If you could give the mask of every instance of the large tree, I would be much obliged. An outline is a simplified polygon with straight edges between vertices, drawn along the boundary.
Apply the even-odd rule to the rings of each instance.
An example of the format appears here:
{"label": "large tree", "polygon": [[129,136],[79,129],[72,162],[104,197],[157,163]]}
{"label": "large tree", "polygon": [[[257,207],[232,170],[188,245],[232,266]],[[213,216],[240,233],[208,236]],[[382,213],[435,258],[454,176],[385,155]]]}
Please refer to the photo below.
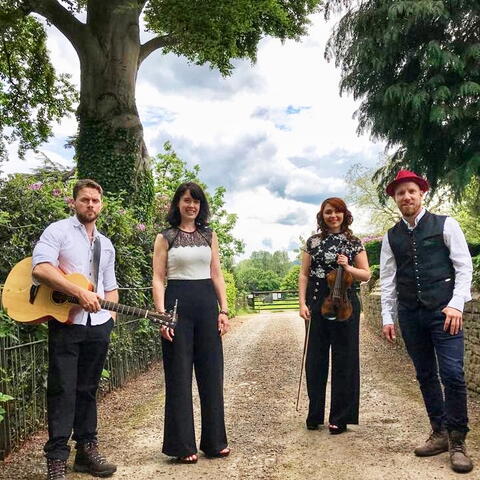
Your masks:
{"label": "large tree", "polygon": [[374,137],[386,140],[389,148],[396,150],[386,167],[380,170],[378,177],[383,185],[401,167],[407,167],[427,176],[434,188],[442,184],[453,187],[453,191],[458,197],[472,175],[479,176],[480,170],[480,1],[466,0],[329,0],[328,7],[339,5],[347,9],[337,26],[328,44],[327,57],[334,57],[342,72],[341,90],[353,93],[354,97],[363,100],[357,113],[360,131],[370,130]]}
{"label": "large tree", "polygon": [[[269,35],[283,39],[297,39],[306,32],[309,14],[315,10],[321,0],[0,0],[0,24],[3,43],[0,48],[0,106],[11,102],[26,107],[17,118],[13,117],[10,125],[0,120],[0,132],[4,141],[12,127],[23,149],[36,146],[49,135],[49,121],[57,118],[72,106],[62,94],[70,88],[65,78],[57,78],[48,60],[44,46],[46,34],[43,26],[32,15],[41,16],[58,29],[73,46],[79,58],[81,73],[80,98],[77,113],[79,128],[75,143],[79,175],[98,179],[108,191],[126,190],[134,193],[127,198],[136,202],[152,197],[153,190],[143,132],[135,101],[135,88],[139,67],[148,56],[157,50],[185,56],[187,60],[197,64],[210,64],[226,76],[233,70],[232,59],[245,58],[255,61],[258,43],[263,36]],[[154,36],[142,44],[140,40],[140,19],[142,15],[147,29]],[[48,66],[49,83],[45,84],[40,81],[44,64]],[[25,66],[34,59],[36,69],[30,70]],[[51,109],[37,119],[38,109]],[[36,96],[36,103],[23,99]],[[48,106],[43,108],[42,96]],[[27,127],[31,119],[34,127]]]}

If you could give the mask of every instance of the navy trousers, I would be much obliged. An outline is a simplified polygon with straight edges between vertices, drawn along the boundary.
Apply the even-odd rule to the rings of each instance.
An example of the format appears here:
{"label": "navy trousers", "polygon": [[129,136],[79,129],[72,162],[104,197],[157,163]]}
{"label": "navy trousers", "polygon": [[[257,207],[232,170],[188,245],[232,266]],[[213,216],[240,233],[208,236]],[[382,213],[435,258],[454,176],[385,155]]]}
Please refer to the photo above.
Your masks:
{"label": "navy trousers", "polygon": [[[399,308],[399,324],[406,347],[415,367],[417,377],[431,424],[434,429],[446,427],[449,431],[455,430],[468,433],[467,392],[464,374],[464,334],[462,329],[458,334],[454,335],[444,331],[445,314],[438,310],[429,310],[420,305],[413,309]],[[444,388],[442,392],[441,382]]]}

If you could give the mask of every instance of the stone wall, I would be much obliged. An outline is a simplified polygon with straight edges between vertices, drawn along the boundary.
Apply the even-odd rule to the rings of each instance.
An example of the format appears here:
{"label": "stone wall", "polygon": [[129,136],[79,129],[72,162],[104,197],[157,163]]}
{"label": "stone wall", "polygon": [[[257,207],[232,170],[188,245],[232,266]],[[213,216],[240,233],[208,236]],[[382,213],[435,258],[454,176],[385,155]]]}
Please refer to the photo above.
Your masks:
{"label": "stone wall", "polygon": [[[480,295],[475,292],[473,300],[465,304],[464,317],[465,345],[465,370],[467,382],[469,390],[480,394]],[[381,313],[380,292],[378,283],[373,285],[365,284],[361,284],[361,296],[363,309],[364,319],[371,327],[376,329],[380,335],[382,326]],[[399,330],[397,329],[397,340],[402,346],[403,344]]]}

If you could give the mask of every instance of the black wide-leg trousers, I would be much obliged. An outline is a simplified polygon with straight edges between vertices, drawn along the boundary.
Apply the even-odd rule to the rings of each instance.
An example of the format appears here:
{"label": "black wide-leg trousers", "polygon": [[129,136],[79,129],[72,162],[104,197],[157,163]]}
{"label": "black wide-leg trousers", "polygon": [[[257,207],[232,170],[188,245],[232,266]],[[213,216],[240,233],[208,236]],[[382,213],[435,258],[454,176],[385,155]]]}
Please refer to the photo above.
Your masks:
{"label": "black wide-leg trousers", "polygon": [[306,369],[307,389],[310,402],[307,420],[307,425],[318,425],[324,423],[326,388],[328,378],[330,350],[332,363],[331,374],[331,401],[329,423],[335,425],[358,424],[360,383],[359,360],[359,323],[360,305],[356,294],[352,292],[350,296],[353,308],[352,317],[346,321],[334,321],[325,319],[320,312],[321,300],[310,302],[311,322],[307,356],[306,357]]}
{"label": "black wide-leg trousers", "polygon": [[107,322],[98,326],[68,325],[53,320],[49,322],[48,344],[49,348],[49,361],[47,387],[47,410],[49,438],[44,447],[45,457],[67,460],[70,452],[70,448],[67,443],[73,431],[73,439],[79,444],[97,441],[97,413],[96,394],[107,354],[110,337],[113,326],[113,319]]}
{"label": "black wide-leg trousers", "polygon": [[192,396],[192,377],[194,368],[200,398],[201,410],[201,434],[200,449],[208,455],[217,453],[227,447],[227,441],[224,418],[223,379],[223,357],[222,340],[217,328],[218,307],[216,294],[211,280],[169,280],[166,292],[166,308],[171,309],[178,298],[178,321],[173,342],[162,339],[163,359],[166,391],[163,453],[170,456],[183,457],[197,453],[195,435]]}

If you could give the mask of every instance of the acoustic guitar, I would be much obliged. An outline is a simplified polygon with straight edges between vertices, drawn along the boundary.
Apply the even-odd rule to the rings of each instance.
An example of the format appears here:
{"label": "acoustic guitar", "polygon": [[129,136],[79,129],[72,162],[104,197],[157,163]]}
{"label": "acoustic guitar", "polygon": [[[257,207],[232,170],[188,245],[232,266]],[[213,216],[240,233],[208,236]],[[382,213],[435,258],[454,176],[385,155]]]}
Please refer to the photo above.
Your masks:
{"label": "acoustic guitar", "polygon": [[[62,323],[72,323],[74,315],[81,309],[77,298],[54,290],[45,285],[32,286],[32,257],[27,257],[15,265],[10,272],[4,284],[2,296],[2,305],[8,315],[19,323],[39,323],[47,321],[53,318]],[[147,318],[154,322],[175,329],[177,319],[176,310],[177,304],[172,313],[160,313],[153,310],[146,310],[99,299],[99,303],[103,309],[131,316]],[[84,275],[77,273],[64,275],[68,280],[80,287],[93,291],[93,285]]]}

